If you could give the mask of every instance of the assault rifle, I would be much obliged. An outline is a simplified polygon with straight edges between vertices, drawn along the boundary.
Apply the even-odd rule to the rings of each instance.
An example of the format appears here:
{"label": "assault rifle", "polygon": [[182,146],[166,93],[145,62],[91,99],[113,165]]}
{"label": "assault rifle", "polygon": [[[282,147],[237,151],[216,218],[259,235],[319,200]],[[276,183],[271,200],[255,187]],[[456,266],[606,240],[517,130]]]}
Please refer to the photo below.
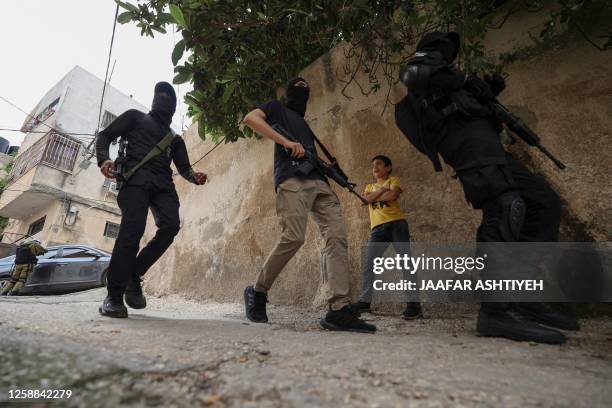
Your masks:
{"label": "assault rifle", "polygon": [[567,167],[543,146],[540,143],[540,139],[534,131],[517,116],[511,112],[502,104],[496,101],[497,102],[491,104],[491,107],[495,116],[513,132],[529,145],[536,147],[550,159],[561,171]]}
{"label": "assault rifle", "polygon": [[[563,170],[567,167],[550,152],[540,144],[540,139],[535,132],[531,129],[517,116],[511,112],[495,98],[491,100],[488,96],[484,101],[481,92],[477,92],[473,89],[467,89],[467,91],[472,93],[478,101],[490,107],[494,116],[508,127],[513,132],[529,145],[536,147],[550,159],[559,169]],[[459,70],[454,64],[446,64],[441,53],[436,51],[430,51],[428,52],[417,52],[415,57],[409,61],[407,66],[400,71],[400,80],[411,90],[418,90],[425,87],[428,82],[431,75],[445,66],[449,68],[453,71]],[[455,104],[454,108],[442,116],[444,117],[459,109]]]}
{"label": "assault rifle", "polygon": [[[325,176],[332,179],[338,184],[359,198],[361,202],[366,206],[370,203],[354,190],[357,184],[350,182],[348,177],[340,167],[336,160],[322,144],[313,133],[314,140],[318,143],[322,150],[331,162],[330,164],[320,158],[312,148],[305,148],[305,154],[306,162],[301,165],[300,172],[305,175],[315,169]],[[285,137],[294,142],[300,142],[279,124],[274,124],[272,128]]]}
{"label": "assault rifle", "polygon": [[126,172],[125,163],[126,159],[126,155],[127,141],[125,137],[120,137],[119,144],[118,155],[115,161],[115,170],[114,174],[116,181],[116,188],[120,189],[126,180],[124,176]]}

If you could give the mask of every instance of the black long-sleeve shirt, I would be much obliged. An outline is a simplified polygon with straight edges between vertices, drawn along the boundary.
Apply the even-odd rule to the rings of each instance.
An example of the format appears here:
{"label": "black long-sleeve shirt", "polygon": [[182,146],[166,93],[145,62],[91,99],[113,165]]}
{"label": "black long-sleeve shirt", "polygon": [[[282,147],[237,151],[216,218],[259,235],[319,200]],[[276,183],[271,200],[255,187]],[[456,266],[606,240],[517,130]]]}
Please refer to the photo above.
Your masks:
{"label": "black long-sleeve shirt", "polygon": [[[127,140],[125,167],[129,169],[135,166],[166,136],[170,129],[162,124],[150,114],[146,114],[135,109],[131,109],[123,113],[107,127],[98,134],[96,145],[96,155],[99,168],[106,160],[110,160],[109,149],[111,142],[121,136]],[[185,143],[183,139],[177,136],[166,151],[151,159],[137,171],[127,182],[133,185],[143,184],[150,180],[162,187],[169,187],[173,186],[171,164],[172,160],[180,174],[190,182],[195,183],[193,171],[191,167]]]}

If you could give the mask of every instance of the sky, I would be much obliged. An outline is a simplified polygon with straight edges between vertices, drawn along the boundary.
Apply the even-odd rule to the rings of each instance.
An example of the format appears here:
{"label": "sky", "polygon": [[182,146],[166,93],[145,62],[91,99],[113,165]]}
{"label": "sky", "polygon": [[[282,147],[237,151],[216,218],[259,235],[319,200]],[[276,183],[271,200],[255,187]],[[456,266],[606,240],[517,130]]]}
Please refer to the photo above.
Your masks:
{"label": "sky", "polygon": [[[104,81],[116,3],[112,0],[2,0],[3,20],[0,26],[0,95],[27,112],[31,111],[45,94],[49,90],[77,64]],[[138,28],[133,24],[117,24],[111,62],[116,61],[110,84],[126,95],[133,95],[134,99],[146,106],[150,106],[155,83],[163,80],[171,82],[174,75],[171,54],[175,44],[181,37],[168,27],[168,34],[156,33],[155,38],[142,37]],[[20,129],[26,115],[0,99],[0,128]],[[180,104],[174,117],[174,127],[180,129],[184,119],[184,125],[188,126],[190,122],[186,114],[187,107],[182,102],[184,94],[190,90],[188,83],[179,87],[175,86]],[[20,132],[0,131],[0,135],[10,141],[12,145],[19,145],[25,135]]]}

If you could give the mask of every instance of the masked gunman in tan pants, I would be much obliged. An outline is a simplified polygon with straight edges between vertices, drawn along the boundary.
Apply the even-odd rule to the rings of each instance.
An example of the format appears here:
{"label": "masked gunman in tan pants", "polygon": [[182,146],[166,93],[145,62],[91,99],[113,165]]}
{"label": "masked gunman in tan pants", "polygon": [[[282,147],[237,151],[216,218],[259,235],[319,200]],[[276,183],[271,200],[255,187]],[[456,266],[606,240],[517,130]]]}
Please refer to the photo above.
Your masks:
{"label": "masked gunman in tan pants", "polygon": [[13,296],[19,295],[24,286],[29,275],[34,269],[37,262],[37,256],[41,255],[47,252],[45,248],[41,246],[39,242],[35,240],[24,243],[18,246],[15,259],[15,269],[11,277],[11,279],[2,289],[0,295]]}
{"label": "masked gunman in tan pants", "polygon": [[[348,258],[346,232],[342,219],[341,208],[337,197],[330,187],[327,178],[305,160],[305,149],[316,153],[312,131],[304,119],[309,92],[308,84],[303,78],[296,78],[288,82],[286,106],[275,100],[266,103],[249,113],[244,120],[245,124],[258,133],[275,142],[275,184],[277,193],[276,207],[282,230],[280,239],[266,260],[254,286],[248,286],[244,292],[246,315],[252,322],[263,323],[268,321],[266,310],[267,294],[277,277],[304,242],[309,212],[318,225],[324,240],[325,276],[331,293],[328,299],[329,309],[325,317],[320,322],[324,328],[331,330],[374,332],[377,328],[360,320],[357,314],[350,308]],[[290,140],[273,128],[281,126],[295,141]]]}

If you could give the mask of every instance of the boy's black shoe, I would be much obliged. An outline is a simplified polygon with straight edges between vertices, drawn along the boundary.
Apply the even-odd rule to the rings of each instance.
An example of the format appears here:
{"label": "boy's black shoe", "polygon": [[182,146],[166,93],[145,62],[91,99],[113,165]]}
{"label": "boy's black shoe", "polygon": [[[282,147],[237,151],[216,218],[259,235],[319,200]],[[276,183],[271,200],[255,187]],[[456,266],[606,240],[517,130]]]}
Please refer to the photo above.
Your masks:
{"label": "boy's black shoe", "polygon": [[401,315],[402,319],[407,320],[412,320],[417,319],[422,317],[422,310],[421,306],[419,302],[408,302],[405,309]]}
{"label": "boy's black shoe", "polygon": [[486,312],[481,309],[478,317],[477,330],[479,335],[487,337],[502,337],[518,341],[531,341],[539,343],[558,344],[564,343],[567,339],[563,334],[557,331],[543,327],[537,324],[515,318],[506,311]]}
{"label": "boy's black shoe", "polygon": [[357,314],[350,309],[350,306],[346,306],[337,311],[329,310],[325,318],[320,320],[320,325],[327,330],[336,331],[345,331],[367,333],[374,333],[376,330],[376,326],[366,323],[360,319]]}
{"label": "boy's black shoe", "polygon": [[244,296],[246,316],[250,321],[258,323],[264,323],[268,322],[268,319],[266,311],[267,295],[266,293],[255,291],[253,286],[247,286],[244,291]]}
{"label": "boy's black shoe", "polygon": [[531,320],[540,324],[564,330],[571,330],[576,331],[580,329],[578,321],[555,311],[543,303],[515,303],[512,309],[522,316],[529,320]]}
{"label": "boy's black shoe", "polygon": [[141,284],[142,281],[140,277],[135,277],[128,282],[125,293],[125,303],[130,307],[134,309],[144,309],[147,305],[145,296],[144,296]]}
{"label": "boy's black shoe", "polygon": [[113,295],[109,294],[105,299],[99,309],[100,314],[104,316],[118,318],[127,318],[128,316],[127,308],[125,306],[123,302],[123,295]]}
{"label": "boy's black shoe", "polygon": [[357,301],[349,306],[349,307],[353,312],[359,316],[363,313],[370,313],[371,311],[371,305],[369,302]]}

